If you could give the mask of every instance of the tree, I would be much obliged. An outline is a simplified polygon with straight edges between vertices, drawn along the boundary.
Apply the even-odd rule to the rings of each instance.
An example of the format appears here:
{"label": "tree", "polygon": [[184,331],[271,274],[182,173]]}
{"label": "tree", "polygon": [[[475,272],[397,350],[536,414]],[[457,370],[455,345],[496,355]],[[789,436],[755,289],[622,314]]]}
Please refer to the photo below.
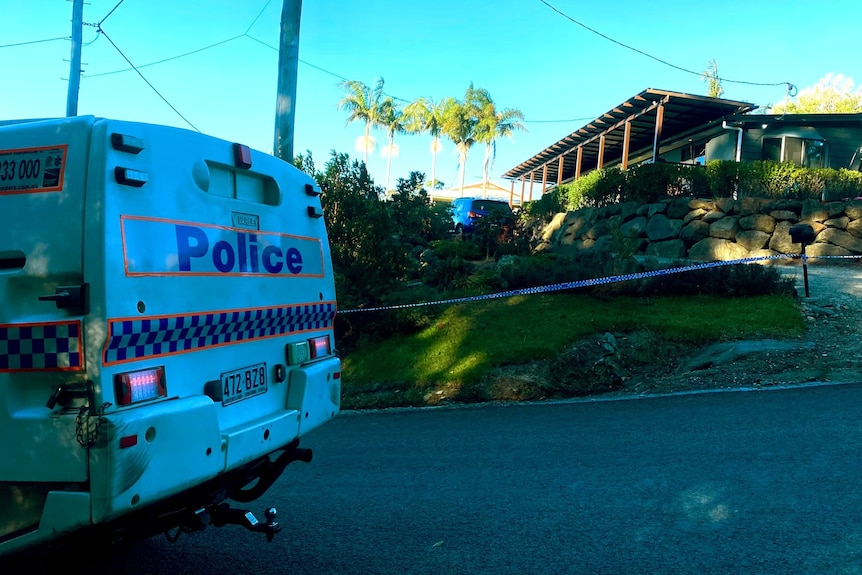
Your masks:
{"label": "tree", "polygon": [[784,103],[773,106],[773,113],[779,114],[786,113],[792,114],[811,113],[862,113],[862,86],[855,88],[852,78],[830,72],[820,79],[816,85],[801,89],[793,102],[789,100]]}
{"label": "tree", "polygon": [[441,103],[443,107],[443,116],[442,133],[454,143],[458,152],[460,166],[459,189],[462,197],[465,180],[465,173],[467,157],[469,150],[476,141],[476,129],[479,117],[479,109],[477,105],[483,97],[482,91],[475,89],[471,82],[462,101],[452,98],[447,98]]}
{"label": "tree", "polygon": [[373,140],[370,135],[371,129],[381,125],[381,111],[384,82],[383,78],[378,78],[374,86],[370,87],[359,81],[352,80],[344,81],[340,85],[346,92],[345,97],[340,100],[338,104],[339,109],[350,111],[347,121],[348,125],[355,121],[364,121],[365,127],[363,144],[364,152],[364,160],[367,165],[369,147],[373,148]]}
{"label": "tree", "polygon": [[708,64],[707,70],[702,73],[701,78],[707,82],[708,89],[707,96],[715,98],[720,98],[723,93],[723,89],[719,75],[718,77],[717,63],[715,59],[711,59]]}
{"label": "tree", "polygon": [[408,132],[416,134],[429,133],[432,137],[431,151],[432,155],[432,163],[430,184],[433,200],[433,190],[437,188],[436,171],[436,160],[440,147],[439,138],[442,130],[444,106],[442,102],[435,103],[432,99],[420,98],[404,107],[405,127]]}
{"label": "tree", "polygon": [[[379,303],[382,296],[389,292],[404,278],[409,265],[409,259],[402,246],[393,236],[394,222],[384,202],[380,200],[381,191],[368,174],[365,164],[333,151],[322,172],[311,173],[322,189],[321,199],[334,268],[339,304],[347,308]],[[314,170],[314,162],[309,154],[297,158],[294,163],[308,172]]]}
{"label": "tree", "polygon": [[405,131],[404,122],[404,115],[402,111],[392,98],[387,98],[381,103],[380,110],[380,125],[386,128],[388,141],[387,165],[385,189],[389,190],[391,163],[393,155],[397,154],[394,142],[394,137],[396,133],[402,133]]}
{"label": "tree", "polygon": [[479,107],[479,115],[476,130],[476,140],[485,144],[485,153],[483,165],[483,196],[487,193],[490,167],[496,152],[496,140],[501,137],[507,137],[511,138],[514,132],[526,129],[522,123],[523,114],[520,110],[509,108],[499,111],[487,91],[481,91],[476,94]]}

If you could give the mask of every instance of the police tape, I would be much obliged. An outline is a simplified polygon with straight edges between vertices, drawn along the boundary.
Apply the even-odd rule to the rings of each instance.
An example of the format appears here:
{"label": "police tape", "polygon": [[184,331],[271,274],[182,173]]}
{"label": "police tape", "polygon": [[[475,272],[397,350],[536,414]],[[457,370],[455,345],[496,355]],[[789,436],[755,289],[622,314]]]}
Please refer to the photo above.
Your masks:
{"label": "police tape", "polygon": [[766,256],[744,258],[724,261],[707,262],[671,268],[566,282],[480,295],[425,302],[343,310],[338,310],[337,314],[384,311],[402,309],[414,308],[437,305],[446,305],[504,298],[522,295],[530,295],[575,289],[580,288],[662,276],[734,265],[755,263],[764,261],[784,259],[800,259],[804,262],[809,259],[861,259],[862,255],[812,256],[805,254],[779,254]]}

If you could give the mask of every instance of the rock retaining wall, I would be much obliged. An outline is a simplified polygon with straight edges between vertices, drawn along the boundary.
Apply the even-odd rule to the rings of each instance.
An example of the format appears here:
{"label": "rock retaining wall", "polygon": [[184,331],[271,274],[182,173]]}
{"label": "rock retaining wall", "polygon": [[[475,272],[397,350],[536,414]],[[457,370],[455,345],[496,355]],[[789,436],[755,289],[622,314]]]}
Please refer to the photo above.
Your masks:
{"label": "rock retaining wall", "polygon": [[796,223],[811,224],[816,240],[805,249],[809,256],[862,255],[862,201],[824,203],[814,200],[783,200],[752,198],[734,200],[729,198],[711,199],[674,198],[651,204],[632,202],[556,214],[550,222],[537,223],[532,227],[535,250],[566,254],[595,250],[610,254],[651,256],[659,258],[711,261],[800,253],[801,245],[793,242],[788,230]]}

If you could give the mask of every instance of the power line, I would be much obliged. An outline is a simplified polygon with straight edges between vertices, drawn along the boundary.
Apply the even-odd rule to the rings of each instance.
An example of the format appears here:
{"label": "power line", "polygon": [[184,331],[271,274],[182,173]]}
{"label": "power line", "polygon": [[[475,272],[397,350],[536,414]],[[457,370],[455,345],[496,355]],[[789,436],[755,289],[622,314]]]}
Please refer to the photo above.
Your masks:
{"label": "power line", "polygon": [[[144,68],[167,62],[195,54],[233,41],[244,36],[244,34],[241,34],[186,53],[173,56],[160,60],[144,64],[137,66],[137,69]],[[88,74],[87,77],[91,78],[115,74],[135,70],[134,66],[129,68],[119,69],[111,71],[94,74]]]}
{"label": "power line", "polygon": [[200,132],[200,130],[171,104],[135,66],[110,37],[100,26],[99,30],[117,51],[127,62],[132,68],[163,101],[181,118],[196,131]]}
{"label": "power line", "polygon": [[65,36],[61,37],[48,38],[39,40],[28,41],[22,42],[3,45],[0,45],[0,49],[35,44],[48,42],[60,40],[69,40],[72,38],[69,36]]}
{"label": "power line", "polygon": [[246,36],[250,31],[251,29],[256,23],[271,2],[271,0],[267,0],[267,1],[254,19],[251,23],[247,28],[245,32]]}
{"label": "power line", "polygon": [[102,18],[98,23],[99,28],[103,22],[104,23],[119,7],[124,1],[125,0],[119,0],[115,6],[109,11],[107,15]]}
{"label": "power line", "polygon": [[[594,29],[566,14],[545,0],[537,0],[564,18],[596,35],[617,45],[651,59],[664,65],[685,73],[702,76],[704,72],[699,72],[679,66],[657,57],[639,49],[621,42]],[[716,77],[716,79],[724,82],[757,86],[788,86],[788,89],[794,85],[789,82],[785,82],[769,83],[738,80]]]}

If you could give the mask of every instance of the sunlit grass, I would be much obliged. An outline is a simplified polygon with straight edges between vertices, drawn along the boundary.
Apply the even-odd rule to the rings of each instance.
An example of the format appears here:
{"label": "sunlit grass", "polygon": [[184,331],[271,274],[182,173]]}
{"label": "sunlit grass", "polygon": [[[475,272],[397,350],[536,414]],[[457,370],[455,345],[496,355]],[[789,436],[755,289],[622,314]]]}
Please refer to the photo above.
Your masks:
{"label": "sunlit grass", "polygon": [[401,336],[363,347],[344,358],[343,375],[346,403],[350,404],[349,395],[385,389],[417,400],[429,390],[456,385],[459,389],[477,381],[495,367],[555,357],[569,344],[590,334],[606,332],[621,333],[647,329],[665,338],[685,343],[700,344],[724,340],[772,337],[794,337],[802,334],[804,326],[797,302],[789,296],[766,296],[734,299],[705,296],[645,299],[635,298],[615,298],[603,300],[577,294],[554,294],[525,296],[454,305],[445,310],[433,324],[417,334]]}

